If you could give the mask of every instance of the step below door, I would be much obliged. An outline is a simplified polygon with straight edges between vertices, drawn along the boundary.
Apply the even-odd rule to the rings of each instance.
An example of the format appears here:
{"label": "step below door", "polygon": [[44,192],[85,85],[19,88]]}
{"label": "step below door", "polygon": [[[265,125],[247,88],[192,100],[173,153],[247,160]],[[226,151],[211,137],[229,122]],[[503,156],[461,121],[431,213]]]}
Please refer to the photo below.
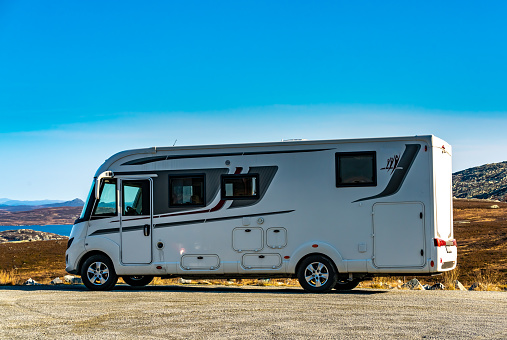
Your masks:
{"label": "step below door", "polygon": [[376,267],[420,267],[424,265],[425,261],[425,256],[424,251],[425,247],[424,220],[424,205],[418,201],[413,203],[378,203],[374,205],[373,210],[374,238],[374,256],[373,261]]}

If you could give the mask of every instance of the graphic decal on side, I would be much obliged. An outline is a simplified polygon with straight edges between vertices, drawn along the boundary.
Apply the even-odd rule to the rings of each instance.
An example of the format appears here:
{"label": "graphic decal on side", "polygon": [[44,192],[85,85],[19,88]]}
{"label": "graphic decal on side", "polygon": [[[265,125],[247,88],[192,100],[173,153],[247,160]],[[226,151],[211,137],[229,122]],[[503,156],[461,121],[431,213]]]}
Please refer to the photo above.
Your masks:
{"label": "graphic decal on side", "polygon": [[368,200],[389,196],[397,193],[401,187],[421,147],[419,144],[406,144],[405,147],[406,147],[398,163],[394,167],[394,172],[392,176],[385,189],[380,193],[374,196],[364,198],[351,202],[353,203]]}

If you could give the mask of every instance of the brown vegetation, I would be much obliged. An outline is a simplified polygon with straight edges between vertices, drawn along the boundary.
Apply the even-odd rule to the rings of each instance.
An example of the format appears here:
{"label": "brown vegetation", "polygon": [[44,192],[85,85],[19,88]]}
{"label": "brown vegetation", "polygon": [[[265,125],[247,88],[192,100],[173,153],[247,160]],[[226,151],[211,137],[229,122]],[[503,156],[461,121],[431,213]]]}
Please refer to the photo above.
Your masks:
{"label": "brown vegetation", "polygon": [[[454,201],[454,230],[458,245],[458,269],[433,278],[423,277],[418,278],[423,282],[431,283],[440,282],[449,288],[456,279],[469,286],[474,282],[481,282],[485,290],[493,285],[500,287],[506,287],[507,283],[507,203],[479,200],[469,200],[459,199]],[[66,241],[62,240],[52,241],[22,242],[17,243],[11,242],[0,244],[0,285],[3,280],[21,283],[31,277],[40,283],[49,283],[52,278],[64,276]],[[409,279],[413,277],[398,277],[394,278],[376,278],[371,284],[365,283],[361,286],[387,287],[399,284],[398,280]],[[276,284],[285,280],[277,280],[263,283],[252,280],[251,284]],[[169,284],[177,281],[157,280],[154,282]],[[220,283],[226,284],[227,280],[213,280],[213,283]],[[288,280],[289,284],[294,284],[295,280]],[[492,208],[495,204],[499,208]]]}
{"label": "brown vegetation", "polygon": [[73,224],[82,211],[82,207],[56,207],[54,208],[44,208],[26,211],[12,212],[5,210],[0,210],[0,226],[18,226],[41,225],[56,225]]}
{"label": "brown vegetation", "polygon": [[[468,283],[474,282],[483,279],[500,282],[507,283],[507,203],[481,200],[472,200],[456,199],[454,202],[454,227],[455,237],[458,243],[458,256],[459,280]],[[496,205],[499,208],[491,208]]]}

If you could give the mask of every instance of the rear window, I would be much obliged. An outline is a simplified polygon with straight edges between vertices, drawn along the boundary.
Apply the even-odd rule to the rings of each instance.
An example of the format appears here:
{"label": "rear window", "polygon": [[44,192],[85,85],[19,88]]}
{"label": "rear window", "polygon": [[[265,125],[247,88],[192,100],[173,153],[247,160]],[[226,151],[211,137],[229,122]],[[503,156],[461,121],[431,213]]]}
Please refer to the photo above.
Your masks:
{"label": "rear window", "polygon": [[368,151],[369,152],[350,152],[336,153],[335,159],[336,163],[336,187],[351,187],[372,186],[376,186],[376,153]]}

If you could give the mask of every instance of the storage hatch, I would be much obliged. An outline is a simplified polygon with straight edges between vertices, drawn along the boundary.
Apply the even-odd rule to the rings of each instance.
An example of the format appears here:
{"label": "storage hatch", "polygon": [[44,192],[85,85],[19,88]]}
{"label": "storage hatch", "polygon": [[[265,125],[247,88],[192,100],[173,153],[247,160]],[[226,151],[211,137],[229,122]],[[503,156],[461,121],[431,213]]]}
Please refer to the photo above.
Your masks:
{"label": "storage hatch", "polygon": [[287,232],[285,228],[270,228],[266,231],[267,237],[267,246],[271,248],[277,249],[285,247],[287,244]]}
{"label": "storage hatch", "polygon": [[199,269],[214,270],[218,268],[220,263],[218,255],[184,255],[181,259],[181,264],[182,268],[186,270]]}
{"label": "storage hatch", "polygon": [[376,267],[420,267],[424,265],[426,256],[425,251],[424,212],[424,205],[419,202],[409,202],[405,203],[376,203],[373,207],[374,241],[374,257],[373,261]]}
{"label": "storage hatch", "polygon": [[242,227],[233,229],[233,249],[239,252],[246,251],[260,251],[263,247],[263,229],[256,227]]}
{"label": "storage hatch", "polygon": [[282,261],[280,254],[245,254],[242,260],[242,264],[246,269],[267,268],[275,269],[281,267]]}

